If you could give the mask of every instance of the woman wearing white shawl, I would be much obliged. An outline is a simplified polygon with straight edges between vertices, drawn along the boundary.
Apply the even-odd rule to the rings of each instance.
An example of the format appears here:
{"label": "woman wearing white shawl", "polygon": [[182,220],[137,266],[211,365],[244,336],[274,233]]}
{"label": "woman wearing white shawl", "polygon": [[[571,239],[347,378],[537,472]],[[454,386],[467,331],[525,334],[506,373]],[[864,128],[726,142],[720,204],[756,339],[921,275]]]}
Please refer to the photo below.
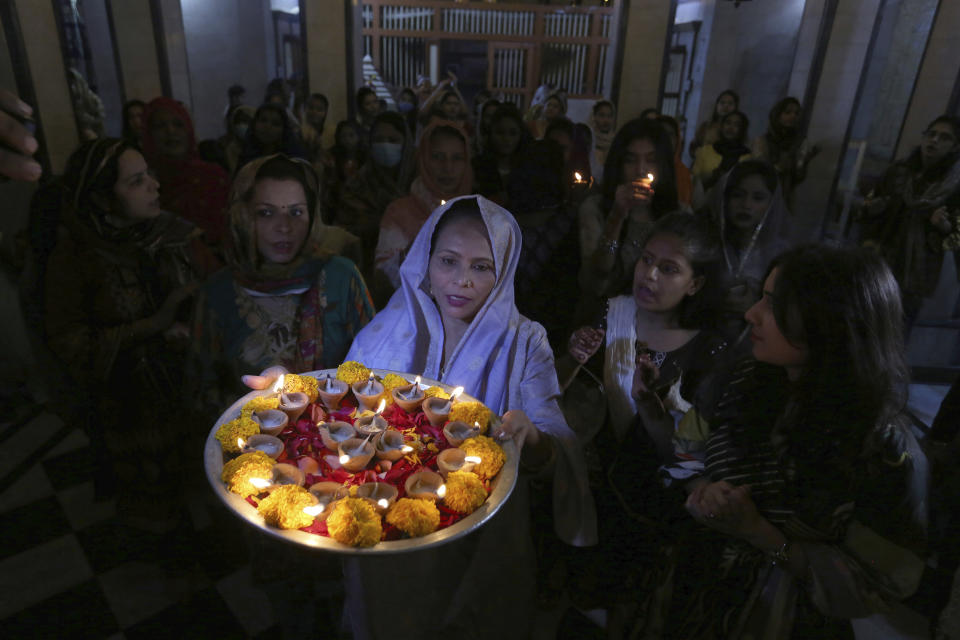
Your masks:
{"label": "woman wearing white shawl", "polygon": [[[521,234],[513,215],[481,196],[463,196],[436,209],[421,229],[400,269],[401,286],[381,313],[356,337],[347,358],[371,367],[413,372],[463,387],[498,414],[523,412],[543,438],[552,442],[553,499],[555,528],[560,538],[571,545],[584,546],[596,543],[595,511],[586,476],[582,453],[556,402],[560,394],[551,350],[542,326],[520,315],[514,303],[514,276],[520,253]],[[455,631],[459,637],[526,638],[535,592],[526,482],[521,478],[510,499],[484,528],[456,542],[428,551],[401,555],[347,560],[344,567],[347,583],[347,608],[356,638],[439,637]],[[475,199],[492,248],[496,284],[446,359],[444,321],[430,292],[428,273],[433,235],[443,215],[459,201]],[[406,600],[396,586],[399,579],[415,594],[415,601]]]}

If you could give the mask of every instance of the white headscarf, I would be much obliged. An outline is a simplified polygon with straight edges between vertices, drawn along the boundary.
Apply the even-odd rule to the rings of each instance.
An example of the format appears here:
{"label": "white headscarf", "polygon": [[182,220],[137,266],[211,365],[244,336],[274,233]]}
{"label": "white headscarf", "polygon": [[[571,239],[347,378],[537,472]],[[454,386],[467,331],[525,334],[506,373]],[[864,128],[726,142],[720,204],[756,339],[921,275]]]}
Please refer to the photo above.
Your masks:
{"label": "white headscarf", "polygon": [[[551,351],[542,326],[520,315],[514,303],[514,278],[521,248],[521,232],[512,214],[481,196],[470,195],[451,200],[435,210],[423,225],[400,268],[401,285],[385,308],[357,335],[347,357],[370,367],[414,373],[462,387],[500,415],[511,409],[522,409],[538,429],[553,436],[559,446],[554,482],[554,506],[555,522],[559,536],[570,544],[585,545],[596,542],[595,512],[587,481],[584,460],[576,437],[567,425],[557,403],[560,394]],[[429,293],[428,270],[432,238],[439,221],[451,206],[462,199],[476,199],[491,242],[497,282],[441,371],[444,335],[440,313]]]}

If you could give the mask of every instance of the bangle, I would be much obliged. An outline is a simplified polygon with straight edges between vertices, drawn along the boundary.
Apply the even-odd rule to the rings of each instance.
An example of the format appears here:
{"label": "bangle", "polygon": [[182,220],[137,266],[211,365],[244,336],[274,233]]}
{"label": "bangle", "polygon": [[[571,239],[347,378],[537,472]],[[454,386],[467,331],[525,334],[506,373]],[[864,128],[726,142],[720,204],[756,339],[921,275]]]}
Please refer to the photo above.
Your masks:
{"label": "bangle", "polygon": [[605,240],[601,245],[607,253],[615,254],[618,249],[620,244],[618,240]]}
{"label": "bangle", "polygon": [[774,551],[768,552],[773,564],[776,565],[778,564],[785,565],[789,563],[789,550],[791,543],[788,539]]}

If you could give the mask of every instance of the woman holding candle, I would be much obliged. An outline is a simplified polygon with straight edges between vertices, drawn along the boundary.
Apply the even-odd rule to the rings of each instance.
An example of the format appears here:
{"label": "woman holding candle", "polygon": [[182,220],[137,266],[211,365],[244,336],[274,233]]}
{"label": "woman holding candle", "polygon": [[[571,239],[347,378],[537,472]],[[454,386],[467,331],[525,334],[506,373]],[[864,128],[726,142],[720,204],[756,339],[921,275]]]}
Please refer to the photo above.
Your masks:
{"label": "woman holding candle", "polygon": [[253,161],[239,171],[231,194],[229,267],[216,274],[203,289],[196,325],[198,367],[201,379],[194,388],[210,392],[211,405],[222,407],[226,399],[236,397],[235,382],[242,372],[261,369],[279,362],[295,371],[307,371],[335,366],[341,362],[355,334],[373,317],[373,308],[365,286],[353,263],[335,255],[350,235],[337,228],[325,226],[319,218],[319,188],[314,171],[307,161],[276,155]]}
{"label": "woman holding candle", "polygon": [[387,208],[382,219],[375,255],[377,291],[383,290],[385,294],[381,304],[400,286],[399,268],[403,258],[423,224],[433,210],[446,201],[472,192],[473,173],[470,163],[468,136],[460,125],[452,121],[435,119],[424,130],[417,152],[418,177],[412,183],[409,194],[392,202]]}
{"label": "woman holding candle", "polygon": [[[566,554],[571,572],[569,588],[579,608],[609,607],[614,617],[637,598],[637,591],[663,577],[656,569],[666,541],[653,522],[666,517],[665,496],[657,488],[657,468],[673,456],[672,440],[676,424],[707,391],[719,359],[726,354],[726,344],[714,330],[722,294],[719,246],[707,223],[690,214],[678,213],[666,215],[655,223],[635,268],[633,294],[609,299],[601,329],[583,326],[571,336],[568,353],[557,365],[566,387],[563,405],[569,423],[576,429],[585,449],[598,506],[600,545]],[[601,392],[576,374],[597,352],[601,353],[603,387]]]}
{"label": "woman holding candle", "polygon": [[674,159],[669,137],[659,123],[651,120],[635,119],[624,125],[614,138],[607,159],[601,193],[585,199],[579,212],[581,266],[579,276],[582,303],[587,306],[586,315],[593,317],[599,312],[603,300],[629,291],[634,267],[641,252],[642,244],[652,224],[657,218],[678,208],[677,195],[673,169]]}
{"label": "woman holding candle", "polygon": [[[573,545],[592,544],[595,540],[595,520],[580,449],[557,406],[559,392],[551,352],[543,327],[520,316],[514,304],[513,278],[520,252],[520,231],[511,214],[484,198],[466,195],[438,208],[423,226],[400,269],[401,286],[387,306],[356,339],[347,357],[373,367],[422,372],[424,376],[463,385],[468,392],[504,418],[496,437],[512,437],[522,450],[521,468],[554,481],[554,519],[560,538]],[[481,530],[457,542],[420,553],[345,561],[348,610],[356,638],[429,637],[482,630],[484,636],[525,637],[529,629],[534,589],[527,483],[521,479],[507,503]],[[424,615],[421,606],[385,607],[377,605],[396,596],[396,586],[383,577],[395,575],[417,585],[419,601],[430,604],[431,615]],[[266,385],[270,379],[252,381]],[[451,581],[437,579],[449,574]]]}
{"label": "woman holding candle", "polygon": [[60,219],[66,230],[47,261],[44,288],[45,340],[77,386],[54,390],[61,397],[75,392],[81,404],[70,417],[87,428],[94,449],[117,478],[118,513],[130,522],[143,527],[166,526],[179,511],[179,488],[182,477],[187,430],[177,428],[183,423],[168,420],[170,409],[181,403],[179,378],[184,365],[188,334],[184,304],[196,291],[198,282],[214,265],[200,238],[200,231],[187,222],[160,209],[157,184],[141,154],[128,142],[107,137],[84,144],[70,156],[62,181],[63,205]]}
{"label": "woman holding candle", "polygon": [[903,353],[901,307],[896,282],[882,260],[869,252],[809,246],[789,251],[775,260],[764,282],[763,298],[748,311],[754,359],[740,366],[713,410],[681,423],[676,442],[679,463],[664,468],[669,481],[684,484],[690,494],[685,504],[696,525],[684,535],[678,554],[673,598],[665,625],[675,637],[767,637],[852,638],[849,619],[879,614],[914,591],[925,568],[921,556],[926,527],[926,459],[899,414],[904,406],[908,375]]}

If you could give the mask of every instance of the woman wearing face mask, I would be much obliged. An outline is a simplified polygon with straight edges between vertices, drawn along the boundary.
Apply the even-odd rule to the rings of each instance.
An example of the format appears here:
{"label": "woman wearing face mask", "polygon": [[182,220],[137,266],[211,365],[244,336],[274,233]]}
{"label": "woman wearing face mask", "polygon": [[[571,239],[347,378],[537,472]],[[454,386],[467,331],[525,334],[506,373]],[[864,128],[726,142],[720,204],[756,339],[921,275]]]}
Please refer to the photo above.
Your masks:
{"label": "woman wearing face mask", "polygon": [[244,149],[237,166],[242,167],[254,159],[278,153],[282,153],[291,157],[307,159],[307,153],[297,135],[291,126],[286,109],[276,104],[266,102],[257,109],[246,138]]}
{"label": "woman wearing face mask", "polygon": [[505,204],[507,200],[506,189],[507,177],[515,166],[518,155],[531,139],[519,110],[513,104],[506,104],[497,108],[491,120],[488,139],[484,146],[484,152],[473,160],[473,165],[475,180],[474,187],[476,192],[500,204]]}
{"label": "woman wearing face mask", "polygon": [[755,139],[752,145],[752,156],[770,163],[776,168],[785,200],[790,204],[795,187],[805,179],[808,164],[819,152],[819,146],[809,146],[802,130],[802,106],[796,98],[788,97],[779,101],[772,109],[769,116],[769,127],[766,133]]}
{"label": "woman wearing face mask", "polygon": [[226,209],[229,181],[225,171],[218,165],[206,162],[200,158],[190,116],[180,103],[170,98],[160,97],[149,102],[144,113],[145,128],[143,139],[143,154],[160,184],[160,204],[162,208],[188,220],[201,229],[207,242],[219,251],[226,225]]}
{"label": "woman wearing face mask", "polygon": [[692,171],[694,179],[702,186],[702,190],[705,194],[739,161],[748,159],[751,153],[750,148],[746,146],[749,122],[745,114],[739,111],[733,111],[728,113],[720,119],[719,135],[714,143],[702,146],[697,150]]}
{"label": "woman wearing face mask", "polygon": [[[900,302],[896,282],[881,258],[866,251],[804,246],[777,257],[764,280],[763,298],[747,311],[753,356],[735,370],[715,407],[681,423],[676,442],[678,462],[663,469],[672,486],[685,486],[689,526],[680,527],[672,598],[663,618],[672,638],[852,638],[851,618],[881,617],[916,589],[925,570],[922,555],[926,536],[927,462],[902,415],[909,373],[904,358]],[[880,619],[874,629],[891,624]]]}
{"label": "woman wearing face mask", "polygon": [[[714,332],[721,295],[720,248],[707,222],[686,213],[673,213],[656,221],[635,268],[632,294],[609,299],[601,327],[581,327],[570,337],[568,354],[557,362],[561,380],[568,386],[563,403],[565,415],[585,446],[593,492],[597,499],[600,540],[598,546],[568,554],[573,602],[582,609],[608,608],[608,631],[617,627],[627,611],[656,592],[653,586],[664,583],[670,571],[663,566],[672,542],[657,523],[665,523],[670,516],[669,497],[659,489],[658,466],[673,459],[672,439],[676,425],[710,388],[716,364],[726,352],[725,342]],[[603,383],[601,395],[587,377],[575,376],[598,352]]]}
{"label": "woman wearing face mask", "polygon": [[388,112],[378,115],[373,124],[369,159],[353,179],[348,182],[342,195],[336,218],[337,223],[361,239],[363,250],[363,265],[358,265],[367,278],[372,280],[375,250],[382,216],[390,203],[408,194],[415,170],[413,141],[402,116],[394,112]]}
{"label": "woman wearing face mask", "polygon": [[900,286],[909,327],[919,312],[925,298],[933,294],[939,281],[945,251],[957,251],[960,247],[958,210],[960,206],[960,120],[950,116],[941,116],[932,122],[923,133],[922,142],[907,159],[897,163],[887,171],[879,186],[863,204],[861,218],[865,221],[864,238],[879,248],[893,271]]}
{"label": "woman wearing face mask", "polygon": [[406,253],[423,224],[434,210],[444,202],[472,192],[473,175],[469,159],[469,147],[467,135],[457,123],[451,121],[435,120],[424,129],[420,145],[417,150],[418,177],[412,183],[409,195],[394,201],[387,207],[381,223],[375,257],[377,291],[385,294],[378,297],[377,303],[385,303],[391,293],[400,286],[399,267]]}
{"label": "woman wearing face mask", "polygon": [[74,391],[81,401],[74,417],[89,433],[94,450],[117,483],[118,513],[127,523],[155,532],[171,526],[178,520],[187,437],[181,422],[168,420],[170,408],[181,405],[181,377],[185,361],[188,309],[182,305],[196,292],[197,282],[213,265],[194,225],[161,209],[157,185],[141,153],[126,142],[108,137],[82,145],[69,159],[62,180],[64,204],[60,219],[69,233],[61,237],[47,263],[44,291],[45,342],[63,365],[76,388],[59,390],[66,395]]}
{"label": "woman wearing face mask", "polygon": [[710,120],[701,123],[698,127],[689,149],[691,156],[695,157],[698,149],[704,146],[713,144],[719,137],[721,120],[728,114],[739,109],[739,96],[735,91],[728,89],[720,94],[717,98]]}
{"label": "woman wearing face mask", "polygon": [[276,155],[256,160],[243,167],[237,175],[231,192],[229,266],[210,279],[202,291],[195,334],[197,363],[194,368],[199,379],[192,388],[206,390],[203,399],[212,412],[239,393],[240,375],[279,363],[295,371],[310,371],[340,364],[354,336],[373,316],[372,304],[363,281],[351,260],[334,256],[337,230],[322,223],[319,216],[319,182],[307,161]]}
{"label": "woman wearing face mask", "polygon": [[[612,144],[605,169],[601,193],[586,198],[580,208],[579,219],[581,265],[579,279],[584,317],[596,317],[604,299],[630,291],[634,266],[641,253],[642,245],[653,222],[661,216],[678,209],[676,185],[673,176],[674,159],[668,135],[658,121],[646,119],[635,119],[625,124],[618,132]],[[648,183],[647,178],[652,175],[653,183]]]}
{"label": "woman wearing face mask", "polygon": [[721,240],[726,278],[725,328],[732,339],[743,327],[743,313],[760,298],[763,278],[772,259],[787,247],[785,226],[789,221],[789,215],[777,178],[777,173],[771,165],[757,160],[749,160],[737,165],[718,183],[711,208],[711,216]]}

